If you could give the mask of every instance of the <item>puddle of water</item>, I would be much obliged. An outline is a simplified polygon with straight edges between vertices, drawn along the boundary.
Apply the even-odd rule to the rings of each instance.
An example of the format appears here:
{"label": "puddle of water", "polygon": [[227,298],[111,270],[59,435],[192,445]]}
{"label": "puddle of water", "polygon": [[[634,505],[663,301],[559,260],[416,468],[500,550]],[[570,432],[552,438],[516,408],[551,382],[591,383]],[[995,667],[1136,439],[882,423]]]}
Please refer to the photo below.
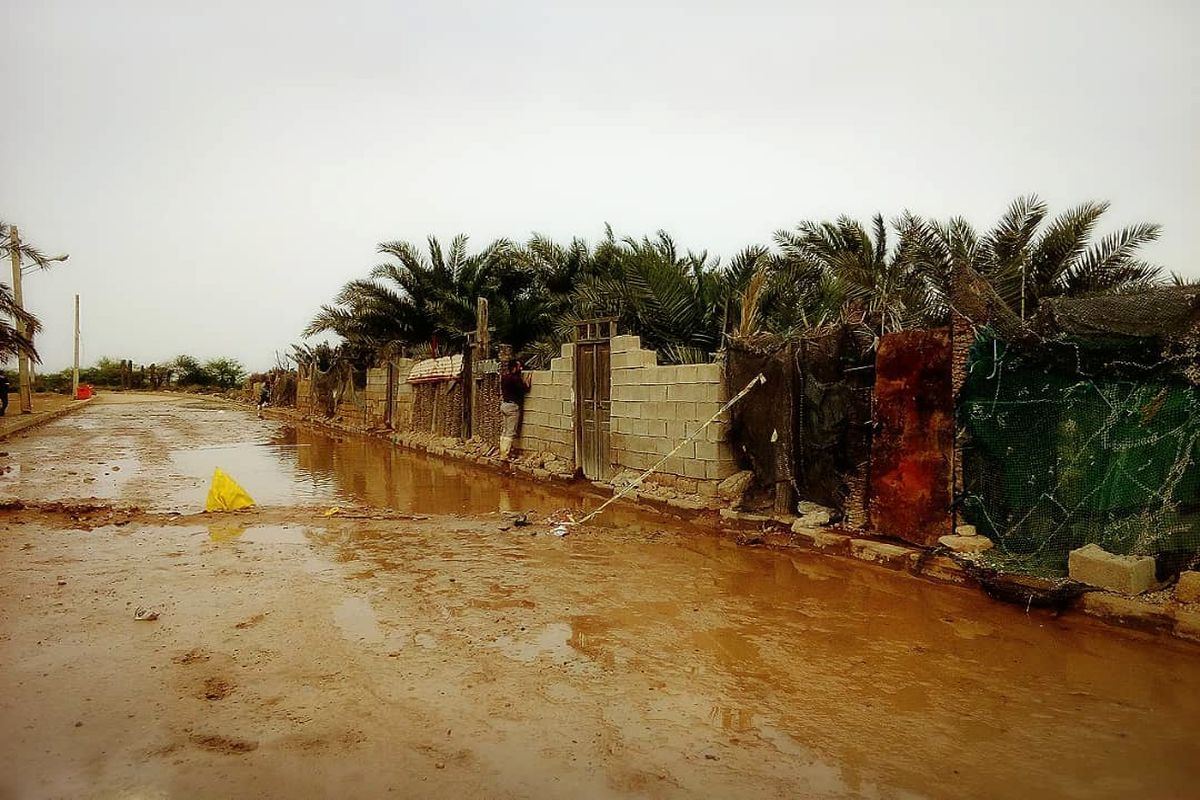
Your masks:
{"label": "puddle of water", "polygon": [[374,643],[383,642],[384,636],[373,607],[365,598],[353,596],[344,599],[332,612],[334,623],[340,630],[344,637],[352,641],[364,641]]}
{"label": "puddle of water", "polygon": [[276,545],[280,544],[295,545],[305,545],[310,543],[307,528],[289,525],[263,525],[251,526],[223,523],[215,523],[208,526],[210,540],[217,542],[231,542],[235,541],[252,544]]}
{"label": "puddle of water", "polygon": [[[260,505],[325,504],[358,504],[417,514],[461,514],[474,515],[516,510],[549,513],[566,508],[581,516],[605,501],[603,496],[499,474],[471,464],[439,459],[371,439],[352,436],[336,437],[302,428],[284,427],[270,441],[174,451],[171,456],[173,466],[181,475],[193,479],[193,488],[176,491],[170,501],[176,506],[201,506],[214,468],[219,467],[235,478]],[[633,507],[616,504],[596,522],[641,530],[662,528],[662,518]]]}
{"label": "puddle of water", "polygon": [[522,663],[530,663],[541,658],[549,658],[562,662],[576,657],[577,652],[571,645],[573,633],[571,625],[566,623],[551,623],[534,632],[523,632],[518,635],[507,635],[497,638],[494,643],[495,647],[507,656]]}

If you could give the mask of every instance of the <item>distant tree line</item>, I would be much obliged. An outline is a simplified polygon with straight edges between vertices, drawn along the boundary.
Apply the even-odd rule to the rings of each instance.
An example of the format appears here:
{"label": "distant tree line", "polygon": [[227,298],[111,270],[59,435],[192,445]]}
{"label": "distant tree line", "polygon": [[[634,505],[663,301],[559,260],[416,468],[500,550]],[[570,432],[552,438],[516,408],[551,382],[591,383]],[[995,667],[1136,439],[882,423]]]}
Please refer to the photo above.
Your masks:
{"label": "distant tree line", "polygon": [[[192,356],[184,354],[164,363],[134,366],[132,361],[103,357],[90,367],[80,367],[79,382],[103,388],[148,390],[172,388],[228,390],[240,386],[247,374],[243,365],[234,358],[217,358],[203,362]],[[57,372],[36,375],[35,391],[69,392],[72,384],[72,370],[68,368]],[[10,382],[15,386],[15,373],[10,373]]]}

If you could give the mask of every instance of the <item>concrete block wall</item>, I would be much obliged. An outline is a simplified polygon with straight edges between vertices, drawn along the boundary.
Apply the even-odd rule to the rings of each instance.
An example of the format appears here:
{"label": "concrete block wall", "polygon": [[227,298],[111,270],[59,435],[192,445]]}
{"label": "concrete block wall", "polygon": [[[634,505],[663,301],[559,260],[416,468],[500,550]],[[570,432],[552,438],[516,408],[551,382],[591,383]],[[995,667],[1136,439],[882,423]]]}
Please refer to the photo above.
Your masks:
{"label": "concrete block wall", "polygon": [[407,382],[408,375],[417,360],[408,358],[395,359],[393,376],[395,383],[393,397],[392,428],[397,431],[407,431],[412,429],[413,417],[414,387]]}
{"label": "concrete block wall", "polygon": [[[727,399],[720,363],[658,366],[656,352],[642,349],[638,336],[616,336],[611,341],[611,453],[615,472],[625,469],[640,471],[652,466],[721,409]],[[727,412],[669,459],[659,471],[689,481],[720,481],[739,470],[728,437],[729,418]]]}
{"label": "concrete block wall", "polygon": [[363,412],[367,427],[379,427],[385,425],[387,417],[388,381],[389,367],[385,364],[376,368],[368,369],[365,389],[362,393],[365,405]]}
{"label": "concrete block wall", "polygon": [[574,343],[562,345],[559,357],[551,360],[550,369],[529,371],[531,387],[525,399],[522,422],[516,447],[524,451],[551,452],[570,463],[575,464],[574,411]]}

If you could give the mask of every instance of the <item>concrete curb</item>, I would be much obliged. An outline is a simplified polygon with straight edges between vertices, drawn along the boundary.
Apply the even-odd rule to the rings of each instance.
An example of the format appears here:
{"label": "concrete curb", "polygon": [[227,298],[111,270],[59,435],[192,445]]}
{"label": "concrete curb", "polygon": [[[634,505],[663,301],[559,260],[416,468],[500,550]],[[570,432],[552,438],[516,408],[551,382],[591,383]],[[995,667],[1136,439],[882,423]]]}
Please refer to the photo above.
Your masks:
{"label": "concrete curb", "polygon": [[24,432],[78,411],[90,404],[94,398],[83,400],[73,401],[67,405],[53,411],[35,415],[29,415],[28,418],[23,418],[7,431],[0,433],[0,442],[16,434]]}

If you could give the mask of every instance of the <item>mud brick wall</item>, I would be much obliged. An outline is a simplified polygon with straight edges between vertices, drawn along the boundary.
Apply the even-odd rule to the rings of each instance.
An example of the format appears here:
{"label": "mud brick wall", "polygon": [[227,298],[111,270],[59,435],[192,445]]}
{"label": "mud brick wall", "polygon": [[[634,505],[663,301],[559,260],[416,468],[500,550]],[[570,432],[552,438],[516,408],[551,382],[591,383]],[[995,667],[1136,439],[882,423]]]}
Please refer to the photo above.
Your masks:
{"label": "mud brick wall", "polygon": [[[727,399],[720,364],[698,364],[658,367],[656,352],[642,349],[638,336],[616,336],[611,341],[611,455],[615,469],[645,470],[652,466],[721,409]],[[726,412],[695,440],[686,445],[660,468],[660,473],[688,482],[719,481],[739,471],[728,437],[729,418]]]}
{"label": "mud brick wall", "polygon": [[519,450],[545,452],[551,452],[573,464],[575,463],[574,442],[574,343],[562,345],[560,356],[551,360],[550,370],[529,371],[531,387],[525,400],[521,427],[516,445]]}
{"label": "mud brick wall", "polygon": [[484,371],[480,365],[486,362],[476,362],[473,372],[475,387],[475,392],[472,410],[473,414],[473,435],[493,448],[498,446],[501,426],[499,376],[497,371]]}
{"label": "mud brick wall", "polygon": [[441,437],[460,437],[462,432],[463,397],[462,383],[459,379],[421,383],[413,385],[412,415],[412,431],[432,433]]}

